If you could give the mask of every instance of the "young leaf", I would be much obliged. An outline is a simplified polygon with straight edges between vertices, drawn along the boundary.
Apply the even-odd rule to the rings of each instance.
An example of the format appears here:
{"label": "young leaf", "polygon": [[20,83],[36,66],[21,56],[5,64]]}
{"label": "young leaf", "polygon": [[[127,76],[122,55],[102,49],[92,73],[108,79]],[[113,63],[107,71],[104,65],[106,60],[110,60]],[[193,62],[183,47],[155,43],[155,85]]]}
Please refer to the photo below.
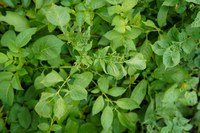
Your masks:
{"label": "young leaf", "polygon": [[115,103],[121,108],[127,110],[133,110],[137,108],[139,108],[139,106],[137,102],[130,98],[120,98],[122,99],[118,99]]}
{"label": "young leaf", "polygon": [[179,64],[180,60],[180,54],[179,50],[176,45],[171,45],[173,46],[168,47],[164,53],[163,56],[163,63],[167,69],[168,66],[169,67],[173,67]]}
{"label": "young leaf", "polygon": [[7,62],[9,60],[7,56],[8,55],[4,55],[6,54],[0,52],[0,64],[3,63]]}
{"label": "young leaf", "polygon": [[114,115],[113,117],[113,111],[111,107],[110,106],[106,106],[102,113],[101,118],[101,124],[103,128],[103,129],[108,130],[112,125],[113,119]]}
{"label": "young leaf", "polygon": [[163,4],[165,6],[174,6],[180,1],[178,0],[165,0]]}
{"label": "young leaf", "polygon": [[30,125],[32,121],[31,120],[31,115],[28,108],[24,107],[22,107],[21,109],[20,107],[20,112],[18,113],[18,117],[19,123],[23,128],[28,129],[28,128]]}
{"label": "young leaf", "polygon": [[42,60],[46,60],[53,59],[59,56],[60,52],[61,52],[61,48],[64,43],[64,42],[59,39],[54,35],[47,35],[45,36],[44,36],[40,38],[33,43],[32,48],[33,53],[36,58],[37,59]]}
{"label": "young leaf", "polygon": [[117,112],[117,115],[120,122],[123,126],[131,130],[134,130],[136,127],[136,123],[138,120],[138,115],[135,113],[131,112],[129,113]]}
{"label": "young leaf", "polygon": [[11,86],[10,82],[8,81],[3,81],[1,82],[0,83],[0,98],[3,102],[4,103],[10,106],[13,104],[14,98],[14,92],[12,87]]}
{"label": "young leaf", "polygon": [[103,96],[99,96],[95,101],[92,108],[92,115],[98,114],[99,112],[103,110],[104,106],[104,101]]}
{"label": "young leaf", "polygon": [[87,93],[88,94],[87,90],[78,84],[74,84],[72,85],[68,84],[70,91],[70,97],[74,100],[84,100],[85,99],[86,101],[87,97]]}
{"label": "young leaf", "polygon": [[52,70],[51,72],[47,74],[43,80],[41,82],[44,86],[48,87],[53,86],[62,81],[64,81],[64,80],[56,71]]}
{"label": "young leaf", "polygon": [[108,90],[107,94],[112,96],[115,97],[121,96],[126,90],[125,88],[121,87],[112,87],[112,88]]}
{"label": "young leaf", "polygon": [[158,19],[157,22],[158,20],[158,25],[161,27],[165,26],[167,23],[167,16],[169,8],[170,7],[162,6],[161,6],[159,10],[157,18]]}
{"label": "young leaf", "polygon": [[135,88],[133,90],[131,94],[131,99],[133,99],[136,103],[137,101],[137,103],[139,106],[145,97],[147,89],[148,82],[147,81],[143,79],[143,80],[139,82]]}
{"label": "young leaf", "polygon": [[188,106],[193,106],[198,103],[198,100],[197,93],[194,91],[190,92],[186,92],[184,95],[184,97]]}
{"label": "young leaf", "polygon": [[103,92],[107,92],[109,87],[109,79],[107,79],[107,78],[103,76],[104,77],[100,77],[97,82],[98,84],[99,89]]}
{"label": "young leaf", "polygon": [[63,98],[61,97],[60,97],[57,99],[56,100],[54,104],[54,111],[53,109],[54,113],[54,116],[59,120],[66,114],[67,110],[67,105]]}
{"label": "young leaf", "polygon": [[16,12],[7,11],[6,14],[6,16],[4,16],[0,14],[0,21],[3,21],[9,24],[9,25],[13,25],[14,26],[16,31],[20,32],[24,30],[29,28],[29,23],[27,19],[23,16],[20,15]]}
{"label": "young leaf", "polygon": [[48,21],[54,25],[63,27],[64,26],[70,21],[70,18],[69,9],[65,7],[54,5],[56,4],[52,4],[52,6],[47,10],[46,15]]}
{"label": "young leaf", "polygon": [[27,29],[19,33],[16,38],[16,46],[20,48],[21,47],[25,46],[31,39],[31,36],[35,34],[37,30],[37,28],[30,28],[28,29]]}
{"label": "young leaf", "polygon": [[120,33],[125,33],[126,27],[126,23],[124,19],[124,17],[123,19],[120,15],[116,15],[113,19],[112,21],[112,25],[116,27],[113,29]]}

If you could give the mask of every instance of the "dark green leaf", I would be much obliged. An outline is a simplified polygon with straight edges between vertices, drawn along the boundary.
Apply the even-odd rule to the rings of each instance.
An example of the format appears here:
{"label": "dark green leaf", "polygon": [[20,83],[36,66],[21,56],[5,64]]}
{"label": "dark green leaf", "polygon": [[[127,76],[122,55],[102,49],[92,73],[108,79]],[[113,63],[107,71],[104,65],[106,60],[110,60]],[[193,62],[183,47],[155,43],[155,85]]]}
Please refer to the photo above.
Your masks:
{"label": "dark green leaf", "polygon": [[9,105],[10,106],[13,104],[14,100],[14,92],[12,87],[11,86],[10,82],[8,81],[1,81],[0,84],[0,98],[3,102],[4,103]]}
{"label": "dark green leaf", "polygon": [[165,26],[167,23],[167,16],[169,8],[170,7],[162,6],[161,6],[159,10],[157,18],[158,20],[158,25],[161,27]]}

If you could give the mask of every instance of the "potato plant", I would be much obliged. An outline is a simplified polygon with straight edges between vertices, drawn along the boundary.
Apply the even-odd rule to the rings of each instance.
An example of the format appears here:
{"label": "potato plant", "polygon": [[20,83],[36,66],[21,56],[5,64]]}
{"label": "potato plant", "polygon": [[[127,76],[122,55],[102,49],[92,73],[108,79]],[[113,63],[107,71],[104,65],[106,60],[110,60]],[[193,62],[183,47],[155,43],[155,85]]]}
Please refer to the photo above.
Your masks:
{"label": "potato plant", "polygon": [[0,0],[0,133],[7,133],[126,133],[195,133],[200,132],[200,86],[199,82],[200,74],[200,0]]}

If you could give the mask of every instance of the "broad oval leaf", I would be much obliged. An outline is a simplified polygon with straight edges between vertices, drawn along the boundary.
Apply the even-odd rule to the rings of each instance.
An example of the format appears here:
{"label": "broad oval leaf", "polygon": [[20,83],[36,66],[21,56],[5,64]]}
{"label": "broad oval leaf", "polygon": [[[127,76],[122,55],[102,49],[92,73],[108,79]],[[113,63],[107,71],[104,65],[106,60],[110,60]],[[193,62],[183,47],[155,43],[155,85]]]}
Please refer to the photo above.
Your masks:
{"label": "broad oval leaf", "polygon": [[23,108],[20,108],[20,113],[19,111],[18,116],[19,124],[26,129],[28,129],[28,128],[30,125],[32,121],[31,115],[29,109],[25,107],[21,107]]}
{"label": "broad oval leaf", "polygon": [[106,106],[102,113],[101,118],[101,124],[103,128],[103,129],[107,130],[112,126],[113,118],[114,117],[112,108],[110,106]]}
{"label": "broad oval leaf", "polygon": [[137,5],[138,1],[139,0],[124,0],[122,4],[122,11],[125,12],[129,11],[130,10]]}
{"label": "broad oval leaf", "polygon": [[41,82],[44,86],[48,87],[53,86],[62,81],[64,81],[64,80],[56,71],[52,70],[50,73],[45,76]]}
{"label": "broad oval leaf", "polygon": [[56,4],[52,4],[52,6],[47,10],[46,15],[48,21],[54,25],[58,26],[62,26],[61,27],[67,24],[70,20],[70,18],[69,9],[65,7],[54,5]]}
{"label": "broad oval leaf", "polygon": [[61,47],[63,46],[64,42],[59,39],[54,35],[47,35],[45,36],[40,38],[33,43],[32,48],[33,53],[36,59],[43,60],[48,60],[53,59],[59,56],[59,55],[61,51]]}
{"label": "broad oval leaf", "polygon": [[99,96],[95,101],[92,108],[92,115],[94,115],[98,113],[103,110],[104,106],[104,101],[103,96]]}
{"label": "broad oval leaf", "polygon": [[23,90],[22,86],[21,85],[18,73],[15,73],[11,81],[11,84],[14,89],[19,90]]}
{"label": "broad oval leaf", "polygon": [[139,106],[137,102],[130,98],[120,98],[122,99],[119,99],[114,103],[118,104],[116,105],[123,109],[128,110],[133,110],[137,108],[139,108]]}
{"label": "broad oval leaf", "polygon": [[152,49],[154,52],[155,53],[158,55],[160,55],[160,56],[164,54],[165,50],[169,47],[169,43],[165,41],[161,40],[163,41],[157,41],[152,45]]}
{"label": "broad oval leaf", "polygon": [[13,104],[14,98],[14,92],[12,87],[11,86],[10,82],[8,81],[3,81],[1,82],[0,83],[0,98],[3,102],[4,103],[10,106]]}
{"label": "broad oval leaf", "polygon": [[173,67],[179,64],[180,60],[180,54],[179,50],[176,45],[171,45],[173,46],[168,47],[164,53],[163,56],[163,63],[167,69],[168,66],[169,67]]}
{"label": "broad oval leaf", "polygon": [[[194,21],[191,25],[193,27],[200,27],[200,10],[197,14],[197,15]],[[200,2],[199,1],[199,3],[200,3]]]}
{"label": "broad oval leaf", "polygon": [[62,97],[60,97],[57,99],[56,100],[54,104],[54,111],[53,109],[54,113],[54,115],[59,121],[67,112],[67,101],[66,103]]}
{"label": "broad oval leaf", "polygon": [[74,100],[82,100],[87,99],[87,94],[88,94],[87,90],[78,84],[74,84],[72,85],[68,84],[70,91],[70,97]]}
{"label": "broad oval leaf", "polygon": [[134,54],[136,55],[134,56],[130,59],[124,62],[126,63],[126,64],[130,66],[134,66],[136,69],[140,70],[144,70],[146,67],[146,60],[145,60],[143,55],[140,53],[136,53],[138,54]]}
{"label": "broad oval leaf", "polygon": [[9,60],[6,54],[0,52],[0,63],[4,63]]}
{"label": "broad oval leaf", "polygon": [[98,84],[99,89],[103,92],[107,92],[109,87],[109,79],[106,77],[103,76],[99,78],[97,82]]}
{"label": "broad oval leaf", "polygon": [[28,21],[25,17],[20,15],[16,12],[7,11],[6,14],[6,16],[4,16],[0,14],[0,21],[3,21],[9,24],[14,26],[16,31],[19,31],[20,32],[24,30],[29,28],[29,23]]}
{"label": "broad oval leaf", "polygon": [[165,26],[167,23],[167,16],[169,9],[169,7],[165,6],[161,6],[158,13],[157,18],[158,25],[161,27]]}
{"label": "broad oval leaf", "polygon": [[29,28],[31,29],[27,29],[19,33],[16,38],[16,43],[17,47],[20,47],[18,48],[25,46],[31,39],[32,35],[34,35],[36,33],[37,29],[38,28]]}
{"label": "broad oval leaf", "polygon": [[89,85],[93,78],[93,74],[90,72],[84,72],[80,74],[74,74],[72,77],[76,80],[74,80],[73,84],[78,84],[82,87],[85,88]]}
{"label": "broad oval leaf", "polygon": [[43,100],[38,100],[40,101],[36,104],[35,109],[36,113],[37,112],[39,116],[41,116],[45,118],[51,118],[52,112],[52,105],[49,101]]}
{"label": "broad oval leaf", "polygon": [[125,88],[121,87],[112,87],[112,88],[108,90],[107,94],[111,96],[116,97],[120,96],[127,90]]}
{"label": "broad oval leaf", "polygon": [[148,82],[147,81],[143,79],[143,80],[139,82],[135,88],[133,90],[131,94],[131,99],[132,99],[137,102],[137,103],[139,106],[145,97],[147,89]]}
{"label": "broad oval leaf", "polygon": [[123,126],[131,130],[134,130],[136,127],[136,123],[138,120],[138,115],[137,114],[132,112],[128,113],[118,112],[117,115],[120,122]]}

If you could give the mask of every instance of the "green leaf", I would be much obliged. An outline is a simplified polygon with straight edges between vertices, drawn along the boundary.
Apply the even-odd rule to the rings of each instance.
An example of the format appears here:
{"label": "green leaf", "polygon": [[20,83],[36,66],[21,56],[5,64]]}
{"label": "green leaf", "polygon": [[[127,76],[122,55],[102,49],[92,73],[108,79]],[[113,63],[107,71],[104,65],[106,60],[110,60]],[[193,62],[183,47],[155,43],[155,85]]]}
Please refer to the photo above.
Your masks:
{"label": "green leaf", "polygon": [[145,22],[143,22],[146,26],[151,27],[157,29],[157,27],[153,21],[152,20],[148,20]]}
{"label": "green leaf", "polygon": [[14,89],[19,90],[23,90],[22,86],[21,85],[18,73],[15,73],[11,81],[11,84]]}
{"label": "green leaf", "polygon": [[36,59],[43,60],[48,60],[53,59],[59,56],[60,52],[61,52],[61,48],[64,43],[64,42],[57,38],[56,36],[52,35],[48,35],[44,36],[40,38],[33,43],[32,48],[33,53],[36,58]]}
{"label": "green leaf", "polygon": [[49,128],[49,124],[44,122],[42,124],[41,122],[38,126],[39,129],[43,131],[47,131]]}
{"label": "green leaf", "polygon": [[112,87],[112,88],[108,90],[107,94],[111,96],[116,97],[120,96],[127,90],[125,88],[121,87]]}
{"label": "green leaf", "polygon": [[91,10],[93,10],[98,9],[102,7],[106,4],[104,0],[91,0],[91,2],[89,4]]}
{"label": "green leaf", "polygon": [[84,100],[85,99],[86,101],[88,93],[87,90],[78,84],[74,84],[72,85],[68,84],[70,91],[70,97],[74,100]]}
{"label": "green leaf", "polygon": [[112,76],[116,77],[120,76],[120,72],[116,64],[115,64],[111,62],[107,65],[107,73],[111,75]]}
{"label": "green leaf", "polygon": [[154,52],[155,53],[158,55],[162,56],[166,50],[169,46],[169,43],[166,41],[162,41],[164,40],[160,41],[156,41],[152,46],[152,49]]}
{"label": "green leaf", "polygon": [[185,0],[188,2],[192,2],[196,4],[200,4],[200,1],[198,0]]}
{"label": "green leaf", "polygon": [[4,103],[10,106],[12,106],[12,105],[14,101],[14,92],[12,87],[11,86],[10,82],[8,81],[1,81],[0,84],[0,98],[2,101]]}
{"label": "green leaf", "polygon": [[93,78],[93,74],[90,72],[84,72],[80,74],[74,74],[72,77],[76,80],[74,80],[73,84],[77,84],[84,88],[85,88],[89,85]]}
{"label": "green leaf", "polygon": [[185,92],[184,97],[186,101],[188,107],[189,106],[193,106],[197,104],[198,102],[198,100],[197,93],[194,91],[190,92]]}
{"label": "green leaf", "polygon": [[103,96],[99,96],[95,101],[92,108],[92,115],[98,114],[99,112],[103,110],[104,106],[104,101]]}
{"label": "green leaf", "polygon": [[13,77],[13,73],[11,72],[0,72],[0,82],[3,81],[10,81],[12,78]]}
{"label": "green leaf", "polygon": [[103,35],[109,40],[122,39],[123,38],[122,34],[121,34],[118,32],[114,30],[110,30],[112,31],[109,31]]}
{"label": "green leaf", "polygon": [[182,47],[181,47],[186,54],[190,54],[195,48],[198,44],[192,39],[187,39],[187,40],[183,42]]}
{"label": "green leaf", "polygon": [[106,0],[107,2],[113,5],[119,4],[123,2],[123,0]]}
{"label": "green leaf", "polygon": [[145,40],[145,41],[141,47],[140,49],[140,53],[143,55],[147,62],[149,62],[153,54],[152,47],[151,46],[151,42],[147,40]]}
{"label": "green leaf", "polygon": [[31,5],[31,0],[20,0],[22,1],[22,5],[25,7],[29,7],[30,3]]}
{"label": "green leaf", "polygon": [[114,6],[110,6],[107,8],[109,16],[111,16],[115,14],[115,13],[118,14],[122,11],[122,7],[120,5],[116,5]]}
{"label": "green leaf", "polygon": [[28,129],[28,128],[30,125],[32,121],[31,120],[31,115],[28,108],[24,107],[22,107],[21,109],[20,107],[20,112],[18,113],[18,117],[19,123],[23,128]]}
{"label": "green leaf", "polygon": [[108,130],[112,125],[113,119],[114,117],[112,108],[110,106],[106,106],[102,113],[101,118],[101,124],[104,130]]}
{"label": "green leaf", "polygon": [[161,6],[158,13],[157,18],[158,25],[161,27],[165,26],[167,23],[167,16],[169,8],[170,7],[162,6]]}
{"label": "green leaf", "polygon": [[130,10],[137,5],[138,1],[139,0],[124,0],[122,4],[122,11],[125,12],[129,11]]}
{"label": "green leaf", "polygon": [[36,33],[37,29],[38,28],[31,28],[27,29],[19,33],[16,38],[16,46],[19,47],[19,48],[24,46],[28,44],[27,43],[31,40],[32,35],[34,35]]}
{"label": "green leaf", "polygon": [[56,117],[59,121],[67,112],[67,105],[63,98],[61,97],[60,97],[57,99],[56,100],[54,104],[54,108],[53,113],[54,111],[54,117]]}
{"label": "green leaf", "polygon": [[36,113],[37,112],[39,116],[46,118],[51,118],[52,112],[52,105],[49,101],[43,100],[38,100],[40,101],[36,104],[35,109]]}
{"label": "green leaf", "polygon": [[178,0],[165,0],[163,4],[161,5],[168,6],[174,6],[180,1]]}
{"label": "green leaf", "polygon": [[9,60],[7,56],[8,55],[4,55],[6,54],[0,52],[0,63],[4,63],[8,61]]}
{"label": "green leaf", "polygon": [[53,86],[62,81],[64,81],[64,79],[55,71],[53,70],[45,76],[41,82],[44,86],[48,87]]}
{"label": "green leaf", "polygon": [[113,29],[120,33],[125,33],[126,29],[126,24],[125,19],[120,16],[121,15],[117,15],[113,18],[112,23],[112,25],[116,27]]}
{"label": "green leaf", "polygon": [[51,131],[59,131],[57,132],[61,131],[62,127],[61,125],[57,124],[53,124],[50,128]]}
{"label": "green leaf", "polygon": [[131,130],[134,130],[136,127],[136,122],[138,121],[138,117],[136,113],[130,112],[131,113],[127,113],[119,112],[118,110],[117,115],[119,120],[122,125],[127,128]]}
{"label": "green leaf", "polygon": [[77,122],[69,117],[67,121],[67,123],[65,128],[65,132],[70,133],[78,133],[79,125]]}
{"label": "green leaf", "polygon": [[69,9],[65,7],[54,5],[56,4],[52,4],[52,6],[47,10],[46,15],[47,20],[54,25],[63,27],[64,26],[70,21],[70,18]]}
{"label": "green leaf", "polygon": [[29,23],[27,19],[23,16],[20,15],[15,12],[7,11],[6,14],[6,16],[4,16],[0,14],[0,21],[3,21],[9,24],[9,25],[13,25],[14,26],[16,31],[20,32],[24,30],[29,28]]}
{"label": "green leaf", "polygon": [[120,98],[122,99],[118,99],[115,103],[121,108],[127,110],[133,110],[137,108],[139,108],[139,106],[137,102],[130,98]]}
{"label": "green leaf", "polygon": [[5,4],[13,8],[16,7],[17,3],[17,1],[15,0],[1,0],[5,3],[7,3]]}
{"label": "green leaf", "polygon": [[193,27],[200,27],[200,10],[197,14],[197,15],[194,21],[191,25]]}
{"label": "green leaf", "polygon": [[99,89],[103,92],[107,92],[109,87],[109,79],[106,77],[103,76],[99,78],[97,82],[98,84]]}
{"label": "green leaf", "polygon": [[18,52],[18,49],[15,42],[16,38],[16,35],[14,31],[12,30],[8,30],[8,31],[4,33],[1,39],[1,42],[2,46],[8,47],[11,51],[16,52]]}
{"label": "green leaf", "polygon": [[44,81],[42,80],[46,77],[45,76],[43,73],[37,77],[34,82],[34,85],[35,89],[41,89],[45,88],[45,87],[41,81]]}
{"label": "green leaf", "polygon": [[97,129],[95,125],[95,124],[88,122],[83,124],[82,124],[79,129],[79,132],[77,133],[92,133],[90,132],[94,133],[97,133]]}
{"label": "green leaf", "polygon": [[133,90],[131,94],[131,99],[132,99],[136,102],[137,102],[138,105],[140,105],[145,97],[146,95],[147,88],[148,82],[147,81],[143,79],[144,80],[141,80]]}
{"label": "green leaf", "polygon": [[126,64],[130,66],[134,66],[136,69],[140,70],[144,70],[146,67],[146,60],[145,60],[143,55],[140,53],[138,53],[134,55],[135,56],[130,59],[125,61]]}
{"label": "green leaf", "polygon": [[167,69],[168,66],[169,67],[173,67],[179,64],[180,60],[180,54],[179,50],[176,45],[171,45],[173,46],[168,47],[164,53],[163,56],[163,63]]}

